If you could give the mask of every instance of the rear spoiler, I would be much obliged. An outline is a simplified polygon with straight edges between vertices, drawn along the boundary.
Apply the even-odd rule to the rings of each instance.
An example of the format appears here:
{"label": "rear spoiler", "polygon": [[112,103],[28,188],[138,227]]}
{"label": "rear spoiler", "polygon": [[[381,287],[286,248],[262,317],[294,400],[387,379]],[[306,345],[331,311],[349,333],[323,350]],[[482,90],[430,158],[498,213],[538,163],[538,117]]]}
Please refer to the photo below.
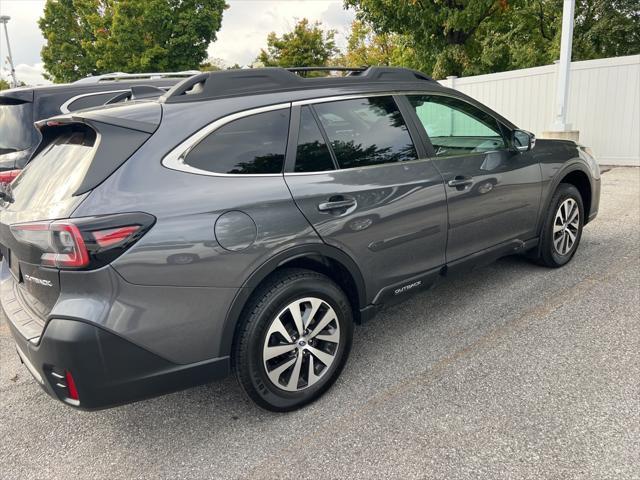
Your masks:
{"label": "rear spoiler", "polygon": [[8,90],[0,91],[0,105],[28,103],[33,102],[34,98],[34,93],[33,89],[29,88],[19,88],[17,89],[12,89]]}

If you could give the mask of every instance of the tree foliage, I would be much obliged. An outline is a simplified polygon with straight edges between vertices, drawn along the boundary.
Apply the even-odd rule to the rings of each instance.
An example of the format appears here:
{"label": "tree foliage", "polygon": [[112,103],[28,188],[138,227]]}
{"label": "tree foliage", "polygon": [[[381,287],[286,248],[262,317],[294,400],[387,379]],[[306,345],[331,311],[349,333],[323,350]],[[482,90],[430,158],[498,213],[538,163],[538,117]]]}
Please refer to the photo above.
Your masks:
{"label": "tree foliage", "polygon": [[411,46],[410,39],[405,36],[393,33],[375,33],[371,26],[360,20],[355,20],[351,25],[351,30],[348,36],[346,50],[337,60],[338,64],[351,67],[375,65],[394,66],[404,66],[411,67],[416,63],[414,50]]}
{"label": "tree foliage", "polygon": [[9,89],[10,87],[10,83],[5,80],[1,78],[0,79],[0,91],[2,90]]}
{"label": "tree foliage", "polygon": [[345,0],[345,5],[355,7],[358,11],[359,17],[373,26],[378,33],[394,33],[408,37],[413,45],[417,62],[421,67],[437,77],[475,73],[475,59],[480,52],[480,43],[478,37],[478,29],[488,20],[502,16],[507,7],[506,0]]}
{"label": "tree foliage", "polygon": [[[359,19],[367,23],[379,34],[397,34],[399,39],[408,38],[414,52],[412,65],[440,79],[449,75],[465,76],[549,64],[559,57],[563,0],[345,0],[345,6],[356,7]],[[576,0],[576,8],[573,44],[573,60],[582,60],[640,53],[640,9],[637,0]]]}
{"label": "tree foliage", "polygon": [[223,10],[228,6],[223,0],[47,0],[43,16],[38,22],[46,41],[42,51],[42,58],[50,78],[57,82],[69,82],[85,76],[115,71],[142,72],[196,69],[206,57],[209,44],[214,41],[221,26]]}
{"label": "tree foliage", "polygon": [[267,36],[267,50],[262,48],[256,60],[266,66],[290,67],[295,66],[325,66],[332,57],[338,53],[334,39],[336,32],[333,30],[323,31],[321,22],[310,23],[308,19],[304,18],[297,22],[293,30],[278,37],[274,31]]}

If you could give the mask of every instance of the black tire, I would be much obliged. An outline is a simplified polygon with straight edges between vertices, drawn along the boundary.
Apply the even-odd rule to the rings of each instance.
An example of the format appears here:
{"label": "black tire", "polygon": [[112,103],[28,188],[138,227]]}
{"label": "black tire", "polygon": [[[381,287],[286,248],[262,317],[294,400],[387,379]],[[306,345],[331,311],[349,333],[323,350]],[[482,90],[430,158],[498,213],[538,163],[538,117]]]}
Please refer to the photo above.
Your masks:
{"label": "black tire", "polygon": [[[295,410],[317,399],[330,388],[342,371],[350,351],[353,333],[353,321],[350,303],[343,291],[326,276],[310,270],[291,268],[276,272],[257,289],[245,309],[239,325],[233,351],[233,360],[237,379],[246,394],[258,405],[268,410],[281,412]],[[339,342],[333,351],[333,361],[328,367],[321,363],[315,366],[323,367],[320,378],[313,381],[317,382],[297,391],[287,391],[275,384],[269,377],[263,350],[270,328],[278,315],[292,303],[311,296],[324,302],[314,317],[318,317],[324,307],[331,307],[335,313],[338,325],[336,336],[339,337]],[[308,365],[310,352],[299,350],[295,339],[293,340],[295,353],[290,352],[273,360],[277,362],[281,358],[287,359],[286,355],[304,355]],[[295,328],[288,328],[292,339],[297,335]],[[321,348],[319,343],[324,343],[316,340],[316,347]],[[303,373],[300,381],[304,384]],[[304,371],[304,367],[300,367],[300,371]],[[286,377],[287,371],[281,375]],[[329,344],[329,351],[333,345]]]}
{"label": "black tire", "polygon": [[[579,245],[582,233],[584,222],[584,210],[583,201],[580,193],[575,186],[565,183],[560,183],[550,202],[548,211],[541,232],[540,243],[537,254],[534,259],[538,264],[552,268],[558,268],[568,263],[573,257]],[[573,200],[577,204],[579,217],[579,221],[575,235],[575,240],[571,247],[564,254],[560,253],[554,244],[554,225],[559,208],[569,199]]]}

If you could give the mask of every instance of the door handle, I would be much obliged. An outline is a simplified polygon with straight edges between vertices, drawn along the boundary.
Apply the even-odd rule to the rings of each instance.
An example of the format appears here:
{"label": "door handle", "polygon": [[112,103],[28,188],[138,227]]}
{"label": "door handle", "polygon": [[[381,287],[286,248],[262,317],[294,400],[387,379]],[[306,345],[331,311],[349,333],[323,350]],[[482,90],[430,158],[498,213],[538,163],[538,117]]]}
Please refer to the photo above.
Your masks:
{"label": "door handle", "polygon": [[448,186],[457,188],[460,187],[464,187],[473,183],[473,179],[472,177],[464,176],[456,176],[455,178],[447,182]]}
{"label": "door handle", "polygon": [[318,206],[318,210],[324,212],[335,210],[346,209],[350,208],[356,205],[356,200],[343,197],[332,197],[326,202],[320,203]]}

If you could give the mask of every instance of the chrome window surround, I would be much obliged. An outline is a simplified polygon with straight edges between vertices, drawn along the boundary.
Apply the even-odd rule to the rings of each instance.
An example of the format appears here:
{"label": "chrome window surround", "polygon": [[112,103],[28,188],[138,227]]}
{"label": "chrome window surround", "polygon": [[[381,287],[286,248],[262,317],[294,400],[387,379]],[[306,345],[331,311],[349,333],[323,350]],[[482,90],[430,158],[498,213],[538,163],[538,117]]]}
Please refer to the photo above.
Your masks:
{"label": "chrome window surround", "polygon": [[193,167],[185,163],[185,159],[190,152],[206,137],[221,127],[233,121],[250,116],[262,113],[283,109],[287,109],[291,107],[291,103],[284,103],[252,109],[235,113],[224,117],[213,122],[204,127],[189,137],[168,153],[162,160],[162,165],[170,169],[195,174],[211,176],[236,177],[262,177],[266,176],[271,177],[275,177],[282,176],[282,173],[268,174],[234,174],[213,172]]}
{"label": "chrome window surround", "polygon": [[[289,172],[273,174],[233,174],[213,172],[196,168],[184,163],[185,158],[195,146],[207,136],[219,128],[235,120],[261,113],[298,106],[347,100],[383,96],[434,95],[451,97],[467,103],[466,101],[455,96],[442,92],[433,93],[422,91],[388,91],[386,92],[377,92],[340,95],[307,99],[251,109],[234,113],[219,119],[205,126],[189,137],[163,157],[161,162],[164,167],[174,170],[195,174],[220,177],[277,177],[281,176],[318,175],[333,173],[337,171],[345,171],[375,168],[394,165],[389,163],[344,169],[313,172]],[[398,165],[403,165],[430,160],[430,158],[413,160],[405,162],[399,162]],[[499,123],[498,119],[485,112]]]}

